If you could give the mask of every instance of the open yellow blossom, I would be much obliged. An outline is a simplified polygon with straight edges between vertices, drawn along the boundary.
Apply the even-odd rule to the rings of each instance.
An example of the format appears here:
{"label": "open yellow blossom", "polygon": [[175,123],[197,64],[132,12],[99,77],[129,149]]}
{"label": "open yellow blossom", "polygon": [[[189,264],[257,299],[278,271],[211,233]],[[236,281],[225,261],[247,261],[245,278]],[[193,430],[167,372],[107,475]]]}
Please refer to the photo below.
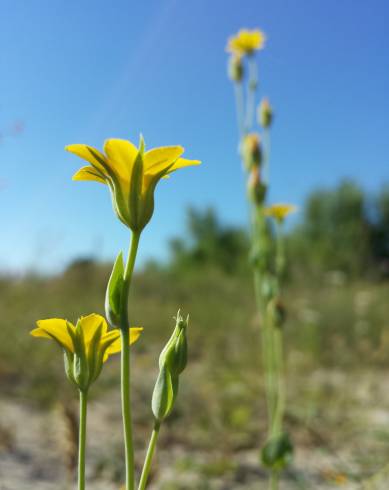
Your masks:
{"label": "open yellow blossom", "polygon": [[199,165],[200,161],[181,158],[185,148],[178,146],[171,146],[156,148],[146,151],[142,137],[138,148],[130,141],[118,139],[108,139],[104,145],[104,154],[89,145],[77,144],[67,146],[66,150],[87,161],[90,165],[83,167],[73,176],[73,180],[93,180],[108,185],[111,192],[114,209],[120,220],[131,229],[139,232],[144,228],[151,218],[154,210],[154,190],[160,179],[166,177],[177,169],[193,165]]}
{"label": "open yellow blossom", "polygon": [[264,209],[264,214],[267,216],[273,217],[274,219],[280,223],[282,223],[287,216],[292,213],[297,211],[297,207],[291,204],[277,203],[279,204],[274,204]]}
{"label": "open yellow blossom", "polygon": [[[37,321],[37,327],[30,332],[32,336],[45,338],[54,340],[63,348],[65,355],[65,366],[68,377],[73,382],[81,389],[87,389],[92,382],[97,378],[101,371],[103,363],[108,359],[108,357],[121,351],[121,344],[120,331],[116,329],[108,331],[107,321],[100,315],[94,313],[79,319],[76,326],[64,319],[56,318],[46,319]],[[138,327],[132,327],[130,330],[130,345],[138,339],[143,329]]]}
{"label": "open yellow blossom", "polygon": [[251,30],[245,29],[241,29],[236,35],[229,38],[227,46],[227,51],[233,53],[240,55],[252,55],[255,51],[263,48],[266,40],[266,37],[264,33],[258,29]]}

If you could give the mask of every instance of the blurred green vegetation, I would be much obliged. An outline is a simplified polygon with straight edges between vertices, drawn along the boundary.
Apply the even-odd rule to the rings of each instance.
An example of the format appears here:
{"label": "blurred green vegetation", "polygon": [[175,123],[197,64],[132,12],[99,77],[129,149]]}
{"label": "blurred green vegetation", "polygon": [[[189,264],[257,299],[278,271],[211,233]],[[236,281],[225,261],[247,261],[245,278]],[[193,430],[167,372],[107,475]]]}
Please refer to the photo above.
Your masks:
{"label": "blurred green vegetation", "polygon": [[[131,294],[131,323],[145,327],[141,340],[133,347],[134,359],[135,424],[147,428],[150,420],[150,398],[157,371],[157,356],[170,334],[174,323],[172,318],[179,308],[191,317],[189,331],[190,363],[184,375],[177,407],[167,424],[175,422],[177,441],[185,433],[185,444],[191,448],[222,447],[224,451],[258,447],[259,433],[266,427],[259,339],[259,324],[254,303],[247,234],[241,228],[224,226],[212,210],[200,211],[190,210],[188,214],[188,232],[186,237],[173,239],[170,244],[171,258],[167,264],[149,262],[135,276]],[[307,373],[335,372],[348,373],[359,380],[370,370],[378,372],[389,367],[389,324],[387,304],[389,296],[388,267],[389,255],[389,187],[385,187],[377,196],[368,196],[353,182],[344,182],[335,189],[316,191],[309,196],[296,226],[287,228],[286,235],[290,265],[285,292],[285,304],[289,305],[286,334],[289,401],[287,422],[295,439],[302,438],[294,431],[302,424],[310,429],[302,443],[310,445],[323,418],[330,436],[329,447],[344,433],[338,431],[339,418],[353,401],[352,386],[343,379],[341,387],[330,377],[318,382],[307,382]],[[81,259],[71,263],[62,275],[45,277],[34,274],[18,277],[3,276],[0,280],[0,375],[2,394],[50,407],[58,398],[65,402],[76,395],[65,378],[60,350],[49,341],[38,341],[28,335],[37,319],[55,316],[75,320],[78,316],[92,312],[103,313],[105,290],[112,265]],[[95,398],[118,386],[119,360],[112,359],[91,392]],[[222,455],[203,472],[223,472],[227,463],[232,464],[229,457]],[[375,460],[378,468],[385,458],[384,452]],[[183,430],[190,425],[194,430]]]}
{"label": "blurred green vegetation", "polygon": [[[289,319],[286,332],[288,352],[298,352],[313,365],[351,366],[362,358],[378,365],[388,365],[385,349],[389,338],[385,328],[388,320],[385,312],[389,286],[384,280],[388,274],[389,252],[389,186],[384,187],[378,195],[369,197],[354,183],[346,181],[333,190],[318,190],[309,195],[296,226],[288,229],[286,234],[290,267],[285,293]],[[191,315],[190,342],[192,358],[211,368],[210,377],[246,376],[260,371],[258,339],[249,260],[248,235],[242,228],[224,226],[211,209],[200,211],[191,209],[188,213],[188,232],[185,238],[174,238],[170,244],[171,258],[168,264],[149,263],[136,275],[132,289],[131,316],[133,324],[145,326],[144,334],[136,349],[140,355],[153,360],[170,333],[172,318],[178,308]],[[58,316],[74,320],[80,315],[92,312],[103,313],[105,290],[112,264],[100,264],[88,259],[79,259],[70,264],[63,274],[53,277],[45,277],[33,274],[22,277],[1,277],[0,282],[1,339],[0,346],[0,377],[5,392],[28,396],[30,389],[34,399],[48,401],[70,393],[64,378],[60,355],[50,342],[35,341],[28,334],[37,319]],[[111,368],[106,379],[116,378]]]}

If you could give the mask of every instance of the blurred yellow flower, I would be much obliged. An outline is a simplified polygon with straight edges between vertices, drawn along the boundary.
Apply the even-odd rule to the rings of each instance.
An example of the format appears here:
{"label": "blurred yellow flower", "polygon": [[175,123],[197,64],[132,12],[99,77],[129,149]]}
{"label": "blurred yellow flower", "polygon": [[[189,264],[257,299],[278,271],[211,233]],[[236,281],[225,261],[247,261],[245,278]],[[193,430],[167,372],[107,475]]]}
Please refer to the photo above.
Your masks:
{"label": "blurred yellow flower", "polygon": [[337,474],[336,476],[335,474],[334,480],[337,485],[342,486],[340,485],[345,485],[348,481],[347,476],[343,474]]}
{"label": "blurred yellow flower", "polygon": [[[81,389],[87,389],[92,382],[97,378],[101,371],[103,363],[108,359],[108,357],[121,351],[121,344],[120,331],[116,329],[108,331],[107,321],[100,315],[94,313],[79,319],[76,326],[64,319],[56,318],[46,319],[37,321],[37,327],[30,332],[32,336],[45,338],[54,340],[63,348],[65,355],[65,366],[68,377],[73,382]],[[138,339],[143,329],[138,327],[129,328],[130,332],[130,345]]]}
{"label": "blurred yellow flower", "polygon": [[139,232],[144,228],[151,218],[154,210],[154,190],[160,179],[166,177],[172,172],[183,167],[200,164],[200,161],[181,158],[185,148],[178,146],[171,146],[156,148],[146,151],[142,137],[138,148],[130,141],[118,139],[108,139],[104,145],[104,154],[90,146],[82,144],[67,145],[66,150],[87,161],[90,165],[83,167],[73,176],[73,180],[93,180],[108,185],[111,192],[114,209],[120,220],[131,229]]}
{"label": "blurred yellow flower", "polygon": [[274,204],[264,209],[264,214],[267,216],[272,217],[277,221],[281,223],[282,223],[287,216],[292,213],[297,211],[297,207],[291,204],[287,204],[279,203],[278,204]]}
{"label": "blurred yellow flower", "polygon": [[240,55],[252,55],[254,51],[259,50],[263,48],[266,40],[266,37],[264,33],[258,29],[251,30],[245,29],[241,29],[236,35],[229,38],[227,46],[227,51],[233,53]]}

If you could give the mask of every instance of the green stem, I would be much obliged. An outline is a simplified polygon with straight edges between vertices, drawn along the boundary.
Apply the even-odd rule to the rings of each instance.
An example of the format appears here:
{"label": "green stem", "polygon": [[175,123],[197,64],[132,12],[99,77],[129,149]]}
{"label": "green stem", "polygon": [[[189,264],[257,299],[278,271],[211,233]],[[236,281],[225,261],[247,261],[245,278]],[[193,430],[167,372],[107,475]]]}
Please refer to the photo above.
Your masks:
{"label": "green stem", "polygon": [[244,100],[243,87],[241,82],[235,82],[234,86],[235,90],[235,96],[238,127],[241,140],[243,137],[245,132],[244,113]]}
{"label": "green stem", "polygon": [[154,428],[150,440],[146,455],[138,490],[145,490],[150,471],[153,457],[158,437],[161,423],[159,421],[155,421]]}
{"label": "green stem", "polygon": [[130,381],[130,350],[129,341],[130,339],[128,313],[128,298],[140,236],[140,232],[133,232],[127,260],[124,273],[124,281],[122,293],[122,300],[121,323],[120,327],[122,347],[121,354],[121,388],[122,410],[124,437],[125,453],[126,481],[125,490],[134,490],[135,486],[135,473],[133,440],[132,429],[131,400]]}
{"label": "green stem", "polygon": [[285,264],[285,252],[283,232],[283,225],[282,221],[276,221],[275,227],[276,229],[276,273],[277,277],[278,287],[279,288],[284,274]]}
{"label": "green stem", "polygon": [[274,415],[273,430],[273,434],[276,435],[282,431],[282,427],[284,415],[285,407],[285,394],[284,373],[283,350],[283,334],[281,328],[275,328],[274,335],[275,355],[277,374],[277,402]]}
{"label": "green stem", "polygon": [[269,490],[278,490],[279,484],[278,486],[279,480],[279,478],[278,471],[272,469],[269,482]]}
{"label": "green stem", "polygon": [[80,391],[79,394],[80,409],[79,432],[79,444],[78,467],[78,490],[85,490],[85,458],[86,436],[87,410],[87,391]]}
{"label": "green stem", "polygon": [[247,94],[247,100],[246,117],[245,126],[246,132],[249,132],[253,125],[254,120],[255,108],[255,97],[257,89],[257,67],[255,59],[253,56],[250,56],[248,61],[249,71],[249,76]]}
{"label": "green stem", "polygon": [[[261,316],[262,322],[261,329],[261,344],[265,378],[265,396],[267,405],[268,425],[268,432],[270,436],[272,430],[276,400],[274,384],[274,362],[272,334],[272,326],[270,324],[267,312],[267,301],[262,292],[262,284],[268,273],[260,269],[258,265],[254,265],[254,286],[257,309]],[[252,240],[255,250],[260,250],[264,246],[259,242],[263,241],[267,232],[266,225],[260,205],[254,205],[252,211]]]}
{"label": "green stem", "polygon": [[271,149],[270,132],[268,128],[264,128],[263,133],[263,146],[264,150],[263,167],[263,179],[265,184],[269,184],[270,174],[270,157]]}

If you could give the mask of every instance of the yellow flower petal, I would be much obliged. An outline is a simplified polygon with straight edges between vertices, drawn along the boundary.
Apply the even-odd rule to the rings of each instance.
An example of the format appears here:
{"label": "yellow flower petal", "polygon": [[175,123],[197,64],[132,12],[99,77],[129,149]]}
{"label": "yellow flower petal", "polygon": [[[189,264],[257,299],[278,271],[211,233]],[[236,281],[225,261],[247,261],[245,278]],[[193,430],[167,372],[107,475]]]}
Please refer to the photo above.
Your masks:
{"label": "yellow flower petal", "polygon": [[181,146],[170,146],[166,147],[155,148],[146,152],[144,156],[144,170],[146,174],[155,175],[166,169],[171,165],[181,156],[185,149]]}
{"label": "yellow flower petal", "polygon": [[[173,146],[157,148],[144,152],[144,142],[142,137],[138,149],[131,142],[119,139],[110,139],[105,142],[104,148],[106,155],[102,154],[93,148],[86,145],[70,145],[66,149],[87,160],[93,168],[83,167],[73,176],[74,180],[92,180],[107,184],[111,193],[114,210],[121,221],[133,231],[140,232],[151,219],[154,209],[154,191],[158,181],[169,173],[180,168],[200,164],[198,160],[189,160],[180,158],[184,150],[181,146]],[[137,162],[136,170],[134,166]]]}
{"label": "yellow flower petal", "polygon": [[[104,363],[108,358],[109,356],[120,352],[121,350],[121,339],[119,330],[116,329],[109,332],[102,340],[107,340],[107,338],[117,336],[117,338],[107,349],[104,356]],[[143,330],[143,328],[139,327],[132,327],[128,330],[130,330],[130,339],[129,344],[131,345],[137,341]]]}
{"label": "yellow flower petal", "polygon": [[90,146],[82,144],[73,144],[64,148],[68,151],[87,161],[103,175],[107,175],[107,173],[102,162],[106,162],[105,156],[100,152],[96,149]]}
{"label": "yellow flower petal", "polygon": [[297,211],[297,207],[291,204],[287,204],[279,203],[278,204],[274,204],[264,209],[264,214],[267,216],[273,217],[275,219],[281,222],[290,214]]}
{"label": "yellow flower petal", "polygon": [[255,30],[241,29],[236,35],[229,38],[227,46],[227,51],[239,55],[250,55],[255,51],[263,48],[266,40],[265,34],[261,31],[257,29]]}
{"label": "yellow flower petal", "polygon": [[54,318],[50,319],[40,320],[36,322],[38,327],[30,332],[32,336],[36,337],[40,337],[52,339],[56,340],[59,344],[70,352],[74,352],[74,348],[72,340],[67,330],[67,325],[74,329],[74,326],[69,322],[63,319]]}
{"label": "yellow flower petal", "polygon": [[178,169],[190,166],[200,165],[201,163],[201,161],[197,160],[192,160],[181,158],[180,158],[169,168],[168,173],[170,173]]}
{"label": "yellow flower petal", "polygon": [[128,183],[130,179],[132,166],[134,163],[138,153],[138,150],[130,141],[118,139],[108,139],[104,145],[104,151],[107,156],[107,163],[111,170],[121,179]]}
{"label": "yellow flower petal", "polygon": [[79,321],[83,332],[85,344],[87,348],[94,335],[100,326],[102,326],[101,334],[103,337],[106,333],[108,328],[107,323],[104,317],[100,315],[94,313],[83,317],[81,317]]}
{"label": "yellow flower petal", "polygon": [[96,181],[101,183],[106,184],[106,180],[104,178],[103,174],[101,174],[98,170],[91,166],[85,166],[78,170],[73,176],[73,180],[82,181]]}

